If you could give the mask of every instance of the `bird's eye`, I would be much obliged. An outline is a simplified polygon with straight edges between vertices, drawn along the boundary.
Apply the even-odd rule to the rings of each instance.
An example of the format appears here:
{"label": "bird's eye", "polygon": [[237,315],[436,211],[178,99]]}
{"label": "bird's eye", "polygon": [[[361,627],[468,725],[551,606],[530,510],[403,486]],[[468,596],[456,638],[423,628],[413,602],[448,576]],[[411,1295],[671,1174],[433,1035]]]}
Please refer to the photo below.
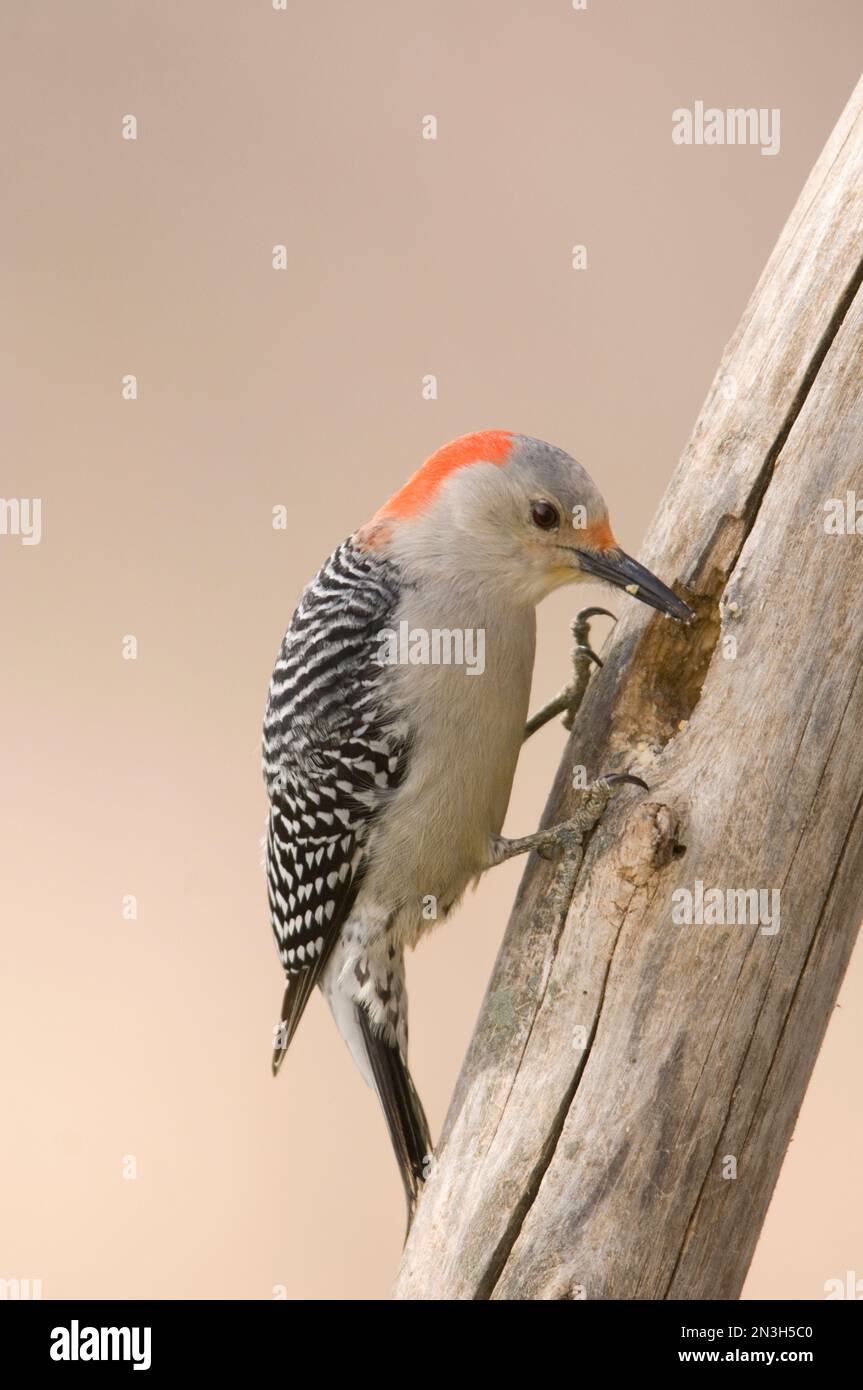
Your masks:
{"label": "bird's eye", "polygon": [[559,525],[560,519],[557,508],[549,502],[541,500],[532,503],[531,512],[531,519],[536,526],[544,530],[551,530]]}

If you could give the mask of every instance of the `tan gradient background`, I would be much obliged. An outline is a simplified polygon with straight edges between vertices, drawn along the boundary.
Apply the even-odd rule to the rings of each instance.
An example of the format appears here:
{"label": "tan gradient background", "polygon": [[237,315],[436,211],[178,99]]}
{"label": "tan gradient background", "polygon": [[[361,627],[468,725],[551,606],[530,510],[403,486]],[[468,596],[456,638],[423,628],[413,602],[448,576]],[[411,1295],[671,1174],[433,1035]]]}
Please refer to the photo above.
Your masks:
{"label": "tan gradient background", "polygon": [[[266,804],[259,772],[259,727],[271,664],[300,589],[326,555],[437,445],[464,431],[498,425],[548,438],[575,453],[602,483],[620,539],[635,551],[690,429],[724,346],[802,184],[858,76],[863,16],[858,0],[601,1],[575,14],[568,0],[290,4],[283,14],[264,0],[90,0],[3,5],[4,276],[13,329],[6,339],[2,496],[43,497],[44,535],[38,548],[0,537],[3,674],[2,904],[0,1277],[41,1277],[44,1297],[270,1297],[278,1284],[293,1298],[385,1297],[401,1251],[403,1198],[382,1121],[317,996],[277,1084],[269,1076],[269,1048],[282,988],[258,861]],[[820,1298],[825,1279],[863,1268],[859,1182],[863,961],[857,952],[827,1038],[746,1287],[748,1297]],[[499,869],[410,962],[413,1071],[438,1132],[521,870]],[[781,107],[782,153],[672,146],[671,110],[700,98],[709,104]],[[549,727],[522,758],[507,824],[511,834],[534,829],[563,743],[562,731]],[[558,689],[567,672],[568,621],[582,596],[567,591],[543,606],[534,704]],[[572,243],[588,244],[589,270],[570,270]],[[122,374],[139,376],[138,402],[121,401]],[[137,144],[119,137],[124,113],[139,118]],[[420,379],[438,374],[439,400],[421,400]],[[420,140],[420,119],[438,116],[438,142]],[[273,244],[288,245],[289,270],[271,269]],[[121,638],[137,635],[139,660],[121,660]],[[123,894],[138,896],[138,922],[122,919]],[[271,508],[288,506],[288,531],[271,529]],[[123,1180],[124,1155],[136,1156],[138,1179]]]}

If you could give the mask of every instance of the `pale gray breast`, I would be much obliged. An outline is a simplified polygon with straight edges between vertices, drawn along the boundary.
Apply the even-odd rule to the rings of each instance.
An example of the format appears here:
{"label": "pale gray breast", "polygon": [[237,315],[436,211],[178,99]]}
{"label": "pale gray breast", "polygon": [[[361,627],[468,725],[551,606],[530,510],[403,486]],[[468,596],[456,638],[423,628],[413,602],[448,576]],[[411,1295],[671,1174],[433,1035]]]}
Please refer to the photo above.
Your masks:
{"label": "pale gray breast", "polygon": [[[365,889],[377,898],[384,890],[406,901],[432,895],[443,901],[458,897],[472,878],[486,866],[489,838],[500,831],[506,811],[527,715],[535,645],[535,619],[532,607],[521,610],[468,596],[432,613],[417,590],[405,595],[396,618],[407,625],[407,633],[428,633],[429,662],[392,667],[394,699],[409,711],[412,737],[408,772],[374,838]],[[462,629],[462,664],[445,662],[443,637],[435,651],[433,631],[454,632],[444,624],[470,613],[472,638]],[[413,652],[422,655],[422,644],[414,639]],[[459,655],[457,641],[449,655]]]}

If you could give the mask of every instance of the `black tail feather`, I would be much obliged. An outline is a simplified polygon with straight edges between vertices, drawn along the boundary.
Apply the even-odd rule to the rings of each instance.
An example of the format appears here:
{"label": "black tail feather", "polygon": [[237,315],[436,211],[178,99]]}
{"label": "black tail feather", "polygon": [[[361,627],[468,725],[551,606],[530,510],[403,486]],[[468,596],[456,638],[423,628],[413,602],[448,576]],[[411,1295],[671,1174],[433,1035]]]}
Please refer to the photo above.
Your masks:
{"label": "black tail feather", "polygon": [[315,974],[310,970],[288,977],[282,1003],[281,1023],[275,1032],[272,1066],[273,1075],[276,1075],[298,1026],[306,1005],[316,982]]}
{"label": "black tail feather", "polygon": [[406,1193],[408,1231],[414,1214],[420,1188],[425,1176],[425,1166],[432,1153],[432,1145],[427,1119],[407,1067],[397,1046],[392,1046],[373,1032],[368,1011],[361,1005],[356,1005],[356,1011],[377,1092],[388,1127]]}

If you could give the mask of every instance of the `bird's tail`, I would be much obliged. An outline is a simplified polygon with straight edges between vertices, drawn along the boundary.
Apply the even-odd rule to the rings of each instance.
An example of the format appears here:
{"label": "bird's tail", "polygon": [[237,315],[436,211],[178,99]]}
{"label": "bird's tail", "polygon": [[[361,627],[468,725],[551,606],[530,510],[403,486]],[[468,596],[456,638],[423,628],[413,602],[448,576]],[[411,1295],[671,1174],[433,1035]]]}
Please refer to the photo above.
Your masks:
{"label": "bird's tail", "polygon": [[311,969],[288,977],[284,994],[280,1024],[274,1031],[274,1044],[272,1060],[273,1075],[277,1074],[297,1028],[315,983],[315,977]]}
{"label": "bird's tail", "polygon": [[407,1202],[407,1225],[410,1229],[421,1185],[426,1175],[426,1167],[432,1155],[432,1144],[427,1120],[420,1100],[400,1050],[373,1031],[368,1011],[362,1004],[356,1004],[355,1011],[373,1081],[386,1121],[404,1185]]}

